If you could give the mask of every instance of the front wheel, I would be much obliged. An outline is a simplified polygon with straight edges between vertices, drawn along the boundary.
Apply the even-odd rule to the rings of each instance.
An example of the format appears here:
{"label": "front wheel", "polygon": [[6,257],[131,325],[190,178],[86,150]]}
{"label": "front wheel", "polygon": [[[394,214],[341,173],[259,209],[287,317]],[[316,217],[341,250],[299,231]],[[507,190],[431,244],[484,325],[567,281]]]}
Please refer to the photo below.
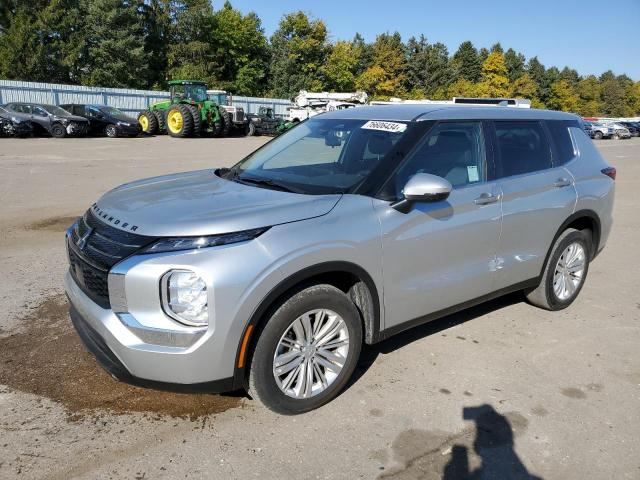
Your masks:
{"label": "front wheel", "polygon": [[66,137],[67,133],[66,129],[65,128],[62,124],[56,123],[51,128],[51,135],[56,138],[62,138]]}
{"label": "front wheel", "polygon": [[112,124],[110,124],[105,127],[105,133],[107,137],[112,138],[116,138],[118,135],[118,131],[116,126]]}
{"label": "front wheel", "polygon": [[588,272],[591,247],[590,235],[581,230],[567,229],[559,236],[554,245],[544,270],[540,284],[533,290],[527,293],[527,300],[534,305],[549,310],[560,310],[566,308],[576,299],[582,288]]}
{"label": "front wheel", "polygon": [[316,285],[296,293],[283,303],[273,314],[258,338],[251,363],[249,380],[250,392],[268,408],[280,414],[298,414],[318,408],[336,397],[347,383],[356,367],[362,344],[362,324],[358,311],[352,301],[340,290],[330,285]]}
{"label": "front wheel", "polygon": [[594,136],[594,139],[601,140],[603,137],[603,133],[599,131],[596,131],[593,136]]}

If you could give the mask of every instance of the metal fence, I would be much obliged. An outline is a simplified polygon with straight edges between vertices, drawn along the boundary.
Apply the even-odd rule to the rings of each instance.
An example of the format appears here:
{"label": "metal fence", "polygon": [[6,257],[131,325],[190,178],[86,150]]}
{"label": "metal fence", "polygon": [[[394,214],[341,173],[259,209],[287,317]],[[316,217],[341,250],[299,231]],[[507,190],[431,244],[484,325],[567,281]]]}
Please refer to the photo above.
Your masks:
{"label": "metal fence", "polygon": [[[169,92],[111,88],[94,87],[4,80],[0,80],[0,105],[11,102],[29,102],[59,105],[69,103],[84,103],[106,105],[112,106],[130,114],[135,114],[147,108],[151,104],[169,97]],[[281,117],[287,115],[286,107],[291,105],[290,101],[285,99],[232,96],[232,104],[244,108],[245,113],[256,113],[261,106],[272,107],[276,115]]]}

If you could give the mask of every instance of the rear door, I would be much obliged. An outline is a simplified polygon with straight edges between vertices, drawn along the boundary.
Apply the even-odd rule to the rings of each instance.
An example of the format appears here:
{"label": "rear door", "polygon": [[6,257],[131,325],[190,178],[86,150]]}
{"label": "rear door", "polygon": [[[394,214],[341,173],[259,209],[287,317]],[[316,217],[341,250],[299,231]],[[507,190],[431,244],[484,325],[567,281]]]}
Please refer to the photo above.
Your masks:
{"label": "rear door", "polygon": [[554,165],[553,152],[548,131],[541,121],[494,121],[494,139],[496,149],[496,175],[502,195],[502,231],[496,265],[496,290],[533,279],[540,275],[547,254],[558,228],[573,213],[577,198],[572,175],[558,163]]}
{"label": "rear door", "polygon": [[446,200],[429,203],[416,203],[408,213],[401,213],[390,207],[388,202],[380,201],[375,203],[382,230],[384,283],[385,328],[392,328],[413,320],[421,321],[425,316],[485,295],[492,291],[494,271],[492,267],[499,241],[501,212],[499,190],[495,181],[488,181],[487,143],[485,124],[479,121],[439,122],[425,135],[383,189],[383,198],[400,198],[402,189],[410,177],[417,173],[429,173],[448,179],[454,188]]}

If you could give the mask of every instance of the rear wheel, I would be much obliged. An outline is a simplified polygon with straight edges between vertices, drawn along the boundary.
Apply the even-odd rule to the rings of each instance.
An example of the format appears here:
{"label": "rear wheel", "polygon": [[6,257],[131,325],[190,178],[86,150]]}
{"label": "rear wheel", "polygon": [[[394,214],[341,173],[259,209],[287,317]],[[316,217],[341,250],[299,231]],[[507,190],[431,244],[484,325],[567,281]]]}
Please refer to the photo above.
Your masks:
{"label": "rear wheel", "polygon": [[230,134],[232,126],[232,122],[231,115],[224,109],[219,107],[219,111],[221,118],[221,131],[220,136],[224,137],[228,137]]}
{"label": "rear wheel", "polygon": [[534,305],[549,310],[560,310],[569,306],[579,294],[584,284],[588,272],[591,247],[591,236],[583,231],[572,229],[568,229],[559,236],[554,245],[544,270],[540,284],[533,290],[527,293],[527,300]]}
{"label": "rear wheel", "polygon": [[138,116],[138,121],[141,127],[142,133],[149,135],[155,135],[158,131],[158,122],[154,112],[148,110],[141,112]]}
{"label": "rear wheel", "polygon": [[603,138],[603,133],[599,131],[596,131],[593,136],[594,136],[595,139],[600,140]]}
{"label": "rear wheel", "polygon": [[200,111],[196,106],[192,105],[186,105],[191,113],[193,121],[193,131],[194,135],[200,135],[202,127],[202,121]]}
{"label": "rear wheel", "polygon": [[62,124],[57,123],[51,126],[51,135],[56,138],[62,138],[66,137],[67,133],[66,129],[65,128]]}
{"label": "rear wheel", "polygon": [[166,123],[166,119],[165,115],[166,111],[160,110],[155,110],[153,113],[156,119],[158,126],[158,134],[167,134]]}
{"label": "rear wheel", "polygon": [[118,135],[117,127],[112,124],[110,124],[105,127],[105,133],[107,137],[112,138],[116,138]]}
{"label": "rear wheel", "polygon": [[187,105],[181,104],[174,104],[168,109],[166,120],[168,133],[173,137],[187,137],[191,135],[193,131],[193,117]]}
{"label": "rear wheel", "polygon": [[331,285],[316,285],[298,292],[285,301],[272,315],[257,341],[251,364],[249,383],[251,393],[271,410],[283,414],[298,414],[320,407],[337,396],[349,380],[357,364],[362,344],[362,323],[356,307],[344,293]]}

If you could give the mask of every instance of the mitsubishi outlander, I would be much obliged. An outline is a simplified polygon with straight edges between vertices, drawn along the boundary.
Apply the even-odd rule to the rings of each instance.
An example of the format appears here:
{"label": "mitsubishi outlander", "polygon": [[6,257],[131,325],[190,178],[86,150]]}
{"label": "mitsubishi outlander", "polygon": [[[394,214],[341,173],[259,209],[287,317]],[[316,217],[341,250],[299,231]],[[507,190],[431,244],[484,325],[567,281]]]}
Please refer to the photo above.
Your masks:
{"label": "mitsubishi outlander", "polygon": [[295,414],[315,409],[340,394],[356,367],[363,343],[373,344],[411,327],[512,291],[522,291],[531,304],[549,310],[565,309],[576,299],[587,278],[589,264],[604,246],[611,228],[616,171],[602,159],[576,116],[559,112],[494,106],[384,105],[335,111],[313,117],[263,146],[232,167],[181,173],[132,182],[113,189],[96,201],[68,230],[66,240],[70,267],[65,279],[72,321],[85,345],[117,379],[152,387],[218,392],[244,388],[276,413]]}

